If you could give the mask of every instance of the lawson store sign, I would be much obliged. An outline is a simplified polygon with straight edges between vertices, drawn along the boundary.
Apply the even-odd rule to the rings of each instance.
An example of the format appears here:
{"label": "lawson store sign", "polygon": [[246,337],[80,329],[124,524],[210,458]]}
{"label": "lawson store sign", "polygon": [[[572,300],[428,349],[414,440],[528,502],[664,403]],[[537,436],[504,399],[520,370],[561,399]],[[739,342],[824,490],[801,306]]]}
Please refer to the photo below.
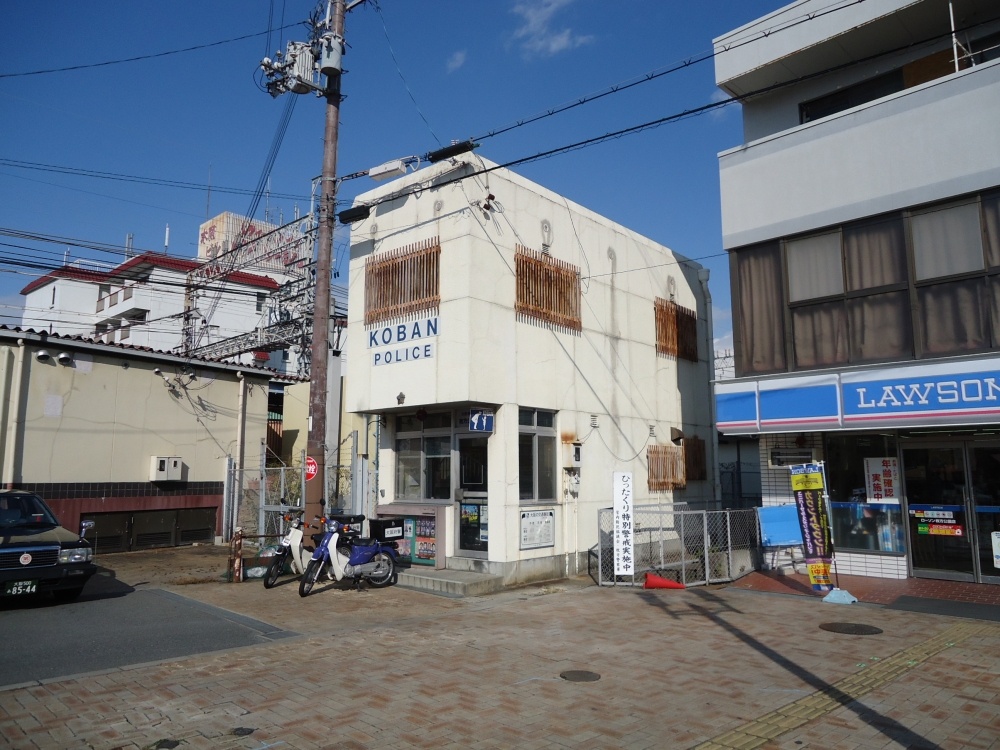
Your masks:
{"label": "lawson store sign", "polygon": [[969,361],[913,365],[804,376],[716,383],[715,390],[718,429],[726,434],[820,430],[956,425],[996,421],[1000,415],[1000,358],[989,358]]}
{"label": "lawson store sign", "polygon": [[416,320],[389,326],[372,329],[366,332],[369,350],[372,350],[372,362],[375,366],[414,361],[433,358],[435,351],[435,340],[439,334],[439,317],[434,317]]}

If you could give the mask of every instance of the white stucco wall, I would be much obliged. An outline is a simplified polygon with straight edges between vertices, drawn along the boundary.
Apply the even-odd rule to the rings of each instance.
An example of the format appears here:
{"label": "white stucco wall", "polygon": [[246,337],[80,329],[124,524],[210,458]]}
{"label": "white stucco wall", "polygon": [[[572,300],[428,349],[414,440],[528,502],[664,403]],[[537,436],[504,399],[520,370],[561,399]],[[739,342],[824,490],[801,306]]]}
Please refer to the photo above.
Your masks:
{"label": "white stucco wall", "polygon": [[[713,466],[706,307],[696,265],[651,241],[504,169],[377,205],[368,219],[352,227],[345,410],[349,411],[393,413],[481,406],[496,410],[495,430],[489,442],[490,560],[505,561],[584,551],[597,541],[597,509],[611,506],[612,473],[631,470],[635,477],[637,504],[714,498],[713,482],[691,482],[685,491],[650,493],[646,488],[646,445],[668,443],[672,426],[704,439],[708,448],[708,465]],[[438,317],[438,335],[423,339],[435,347],[431,358],[373,366],[373,353],[394,347],[369,348],[369,333],[384,326],[364,326],[365,258],[436,237],[441,238],[440,310],[385,324],[392,327]],[[518,407],[556,411],[560,443],[583,442],[579,497],[564,499],[567,476],[560,465],[562,483],[556,509],[556,548],[519,551],[519,510],[525,508],[518,499]],[[540,252],[544,237],[549,237],[551,257],[578,266],[582,277],[582,333],[517,319],[515,312],[515,246],[519,244]],[[676,303],[699,313],[699,363],[656,355],[654,297],[669,298],[672,278]],[[373,203],[394,192],[492,166],[476,156],[465,155],[458,166],[438,164],[358,197],[358,202]],[[383,434],[379,482],[386,503],[395,497],[392,418]],[[487,194],[494,194],[491,211],[480,208]],[[403,407],[396,405],[399,393],[406,395]]]}

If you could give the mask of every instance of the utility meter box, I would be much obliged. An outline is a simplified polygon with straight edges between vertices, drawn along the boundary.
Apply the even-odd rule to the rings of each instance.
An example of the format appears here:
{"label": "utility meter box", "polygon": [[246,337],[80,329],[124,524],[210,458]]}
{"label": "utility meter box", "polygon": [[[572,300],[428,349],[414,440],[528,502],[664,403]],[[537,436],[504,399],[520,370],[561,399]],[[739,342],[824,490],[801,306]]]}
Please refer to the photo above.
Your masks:
{"label": "utility meter box", "polygon": [[181,481],[183,462],[181,457],[175,456],[150,456],[150,468],[149,481],[153,482],[172,481]]}

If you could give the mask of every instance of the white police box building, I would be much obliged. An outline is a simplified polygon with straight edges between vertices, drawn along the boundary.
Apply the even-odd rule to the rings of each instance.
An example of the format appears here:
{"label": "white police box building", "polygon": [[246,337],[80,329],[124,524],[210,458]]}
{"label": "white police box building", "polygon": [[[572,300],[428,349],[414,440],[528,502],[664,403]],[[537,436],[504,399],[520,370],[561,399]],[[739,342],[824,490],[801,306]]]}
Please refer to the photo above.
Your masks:
{"label": "white police box building", "polygon": [[403,518],[402,550],[417,564],[494,573],[513,583],[565,576],[585,570],[587,550],[598,541],[597,510],[610,506],[613,472],[633,471],[636,504],[713,503],[715,496],[710,380],[711,332],[706,270],[665,248],[473,154],[465,154],[409,174],[358,197],[354,207],[368,216],[352,224],[345,411],[366,414],[376,433],[378,469],[368,513]]}

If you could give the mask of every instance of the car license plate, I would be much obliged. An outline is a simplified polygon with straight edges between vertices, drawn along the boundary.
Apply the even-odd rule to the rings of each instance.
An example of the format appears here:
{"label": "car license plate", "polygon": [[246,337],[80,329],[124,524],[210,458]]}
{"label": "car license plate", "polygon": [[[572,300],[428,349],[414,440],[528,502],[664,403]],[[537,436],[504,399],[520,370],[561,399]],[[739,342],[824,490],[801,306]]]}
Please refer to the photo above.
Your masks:
{"label": "car license plate", "polygon": [[19,595],[37,593],[37,588],[38,582],[33,579],[28,581],[11,581],[4,584],[4,595]]}

